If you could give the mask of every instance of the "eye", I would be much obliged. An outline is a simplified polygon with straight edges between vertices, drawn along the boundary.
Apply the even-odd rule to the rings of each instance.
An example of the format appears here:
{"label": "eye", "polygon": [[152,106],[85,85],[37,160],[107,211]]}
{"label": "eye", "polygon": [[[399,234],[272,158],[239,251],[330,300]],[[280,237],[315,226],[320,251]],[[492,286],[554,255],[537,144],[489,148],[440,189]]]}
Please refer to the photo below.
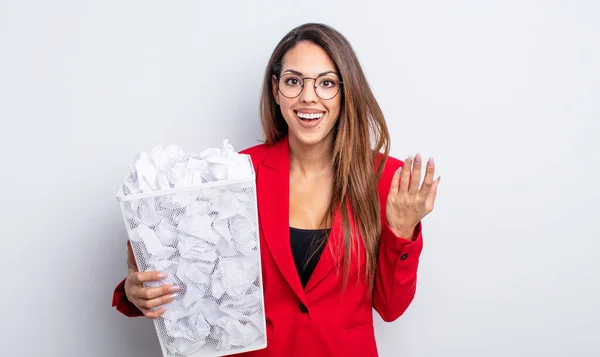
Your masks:
{"label": "eye", "polygon": [[301,86],[302,84],[302,82],[300,78],[291,76],[286,76],[282,78],[284,83],[285,84],[289,86]]}
{"label": "eye", "polygon": [[320,86],[324,88],[331,88],[336,86],[338,82],[335,79],[331,78],[323,78],[319,83]]}

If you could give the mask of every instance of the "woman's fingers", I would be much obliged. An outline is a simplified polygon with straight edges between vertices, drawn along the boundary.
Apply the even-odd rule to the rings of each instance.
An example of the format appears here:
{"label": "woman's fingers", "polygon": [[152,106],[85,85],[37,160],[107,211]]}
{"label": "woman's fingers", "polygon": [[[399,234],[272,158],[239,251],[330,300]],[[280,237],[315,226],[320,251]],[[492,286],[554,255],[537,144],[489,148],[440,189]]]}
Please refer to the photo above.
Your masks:
{"label": "woman's fingers", "polygon": [[148,272],[140,272],[134,273],[129,275],[128,279],[131,279],[131,283],[137,285],[143,283],[143,282],[156,281],[163,279],[167,276],[166,274],[158,271],[150,271]]}
{"label": "woman's fingers", "polygon": [[400,183],[398,191],[398,194],[402,194],[407,192],[408,190],[410,177],[411,173],[412,161],[413,161],[411,156],[410,156],[406,158],[406,159],[403,166],[401,176]]}
{"label": "woman's fingers", "polygon": [[408,193],[412,195],[416,195],[419,189],[421,176],[421,160],[422,162],[421,156],[418,152],[415,156],[414,160],[414,164],[412,170],[410,181],[410,185],[408,189]]}
{"label": "woman's fingers", "polygon": [[167,309],[165,308],[161,308],[154,310],[149,309],[142,307],[138,307],[142,313],[143,313],[146,318],[155,319],[161,317]]}
{"label": "woman's fingers", "polygon": [[397,170],[392,179],[389,195],[392,196],[403,193],[408,193],[414,195],[418,194],[424,197],[427,197],[433,183],[433,179],[435,168],[434,162],[432,157],[430,157],[426,164],[425,175],[422,186],[420,181],[422,170],[422,160],[421,156],[418,152],[414,158],[414,159],[410,156],[405,159],[403,167]]}
{"label": "woman's fingers", "polygon": [[426,167],[426,171],[422,187],[419,191],[421,197],[426,198],[427,198],[432,187],[433,179],[435,170],[435,166],[433,157],[430,157],[427,163]]}
{"label": "woman's fingers", "polygon": [[163,312],[150,310],[153,308],[172,302],[176,297],[181,288],[170,284],[166,284],[156,287],[150,288],[146,288],[143,286],[143,282],[160,280],[167,276],[166,274],[156,271],[151,272],[139,272],[130,274],[128,278],[130,286],[128,290],[126,287],[126,292],[128,299],[142,311],[146,317],[153,318],[160,317],[164,311]]}
{"label": "woman's fingers", "polygon": [[[172,302],[175,298],[176,298],[177,294],[172,294],[168,295],[164,295],[156,298],[151,299],[139,298],[134,298],[135,302],[133,303],[137,305],[137,306],[142,307],[148,309],[152,308]],[[141,294],[144,295],[144,293]]]}
{"label": "woman's fingers", "polygon": [[152,288],[140,288],[137,294],[139,298],[148,300],[173,294],[181,290],[178,286],[166,284],[164,285]]}
{"label": "woman's fingers", "polygon": [[402,168],[398,168],[400,169],[397,169],[393,176],[390,188],[389,195],[390,196],[392,197],[398,194],[400,177],[401,177]]}

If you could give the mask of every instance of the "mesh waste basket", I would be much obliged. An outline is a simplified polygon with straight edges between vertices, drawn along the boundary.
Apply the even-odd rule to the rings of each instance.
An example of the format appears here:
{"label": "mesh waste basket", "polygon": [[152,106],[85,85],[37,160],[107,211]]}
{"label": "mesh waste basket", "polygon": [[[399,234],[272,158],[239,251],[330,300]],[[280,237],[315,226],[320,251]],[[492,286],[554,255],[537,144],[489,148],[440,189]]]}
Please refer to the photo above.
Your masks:
{"label": "mesh waste basket", "polygon": [[122,189],[118,191],[117,198],[139,271],[161,271],[169,274],[160,282],[145,283],[145,287],[154,287],[164,284],[174,284],[181,288],[174,301],[165,305],[167,310],[160,318],[153,320],[164,357],[179,356],[202,357],[222,356],[265,348],[267,343],[260,255],[255,179],[253,172],[251,177],[241,180],[227,180],[210,182],[191,187],[185,187],[124,196]]}

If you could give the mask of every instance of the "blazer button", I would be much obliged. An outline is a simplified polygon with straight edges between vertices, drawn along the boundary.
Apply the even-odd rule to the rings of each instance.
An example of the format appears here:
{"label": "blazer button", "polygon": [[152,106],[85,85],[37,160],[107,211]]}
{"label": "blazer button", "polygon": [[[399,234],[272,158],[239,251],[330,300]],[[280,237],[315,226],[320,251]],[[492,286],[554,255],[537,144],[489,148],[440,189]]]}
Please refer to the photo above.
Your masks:
{"label": "blazer button", "polygon": [[403,254],[400,258],[400,260],[406,260],[408,258],[408,254]]}
{"label": "blazer button", "polygon": [[302,313],[308,313],[308,309],[302,302],[299,304],[299,308]]}

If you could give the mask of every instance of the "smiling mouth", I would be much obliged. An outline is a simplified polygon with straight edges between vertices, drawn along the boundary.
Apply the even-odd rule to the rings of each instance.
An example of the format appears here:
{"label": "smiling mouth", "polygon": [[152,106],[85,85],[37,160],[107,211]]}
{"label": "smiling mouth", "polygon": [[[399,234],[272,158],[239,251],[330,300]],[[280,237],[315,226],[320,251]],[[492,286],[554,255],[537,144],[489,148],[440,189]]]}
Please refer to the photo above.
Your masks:
{"label": "smiling mouth", "polygon": [[296,112],[296,114],[300,119],[308,121],[321,119],[324,114],[325,113],[308,113]]}

